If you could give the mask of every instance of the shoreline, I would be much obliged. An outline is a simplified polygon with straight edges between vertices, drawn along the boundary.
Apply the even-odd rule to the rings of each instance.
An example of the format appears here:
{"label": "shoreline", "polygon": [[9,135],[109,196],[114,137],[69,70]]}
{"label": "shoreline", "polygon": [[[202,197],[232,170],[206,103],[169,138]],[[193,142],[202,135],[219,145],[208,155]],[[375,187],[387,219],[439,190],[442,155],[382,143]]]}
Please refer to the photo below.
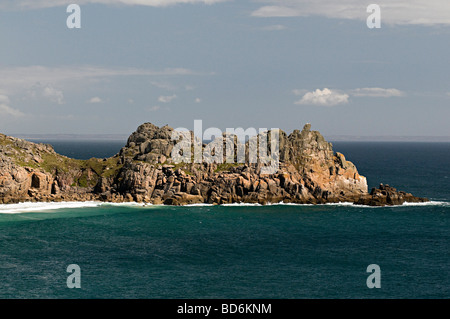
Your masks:
{"label": "shoreline", "polygon": [[439,201],[431,200],[427,202],[405,202],[399,205],[381,206],[358,205],[351,202],[321,203],[323,204],[293,203],[286,203],[282,202],[262,204],[256,203],[242,203],[220,204],[213,204],[203,203],[180,205],[153,204],[133,202],[125,202],[119,203],[99,201],[74,201],[52,202],[22,202],[11,204],[0,204],[0,214],[37,213],[62,209],[95,208],[103,206],[128,207],[143,207],[141,208],[152,207],[156,208],[161,207],[173,207],[188,208],[197,207],[254,207],[277,206],[311,207],[322,207],[330,206],[364,208],[395,208],[406,207],[429,206],[450,206],[450,201]]}

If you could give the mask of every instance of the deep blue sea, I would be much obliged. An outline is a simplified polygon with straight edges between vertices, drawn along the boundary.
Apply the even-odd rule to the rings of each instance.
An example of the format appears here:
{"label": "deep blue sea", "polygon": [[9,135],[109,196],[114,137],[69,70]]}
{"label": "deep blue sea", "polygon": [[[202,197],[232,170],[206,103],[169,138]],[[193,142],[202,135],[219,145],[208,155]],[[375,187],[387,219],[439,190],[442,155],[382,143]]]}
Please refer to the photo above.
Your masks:
{"label": "deep blue sea", "polygon": [[[450,298],[450,143],[405,143],[335,142],[333,150],[341,152],[356,165],[360,173],[368,178],[369,187],[377,186],[381,182],[432,200],[429,204],[379,208],[362,207],[343,204],[338,205],[202,206],[180,207],[100,204],[96,203],[18,205],[12,206],[0,205],[0,298],[375,298]],[[115,155],[125,142],[74,142],[49,141],[61,154],[82,159]],[[69,289],[66,284],[69,264],[78,264],[81,272],[81,288]],[[381,288],[369,289],[366,284],[369,264],[379,264]]]}

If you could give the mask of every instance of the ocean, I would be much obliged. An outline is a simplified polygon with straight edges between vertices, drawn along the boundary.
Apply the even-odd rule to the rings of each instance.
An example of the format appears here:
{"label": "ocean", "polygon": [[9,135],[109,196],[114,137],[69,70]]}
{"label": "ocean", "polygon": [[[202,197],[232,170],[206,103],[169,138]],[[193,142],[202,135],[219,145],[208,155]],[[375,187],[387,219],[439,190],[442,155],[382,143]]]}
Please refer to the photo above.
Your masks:
{"label": "ocean", "polygon": [[[53,203],[0,205],[0,298],[209,298],[318,299],[401,298],[450,298],[450,143],[376,142],[334,142],[334,150],[341,152],[356,165],[360,174],[367,177],[370,189],[381,182],[423,197],[429,197],[432,202],[381,208],[356,206],[345,203],[330,205],[237,205],[219,206],[197,205],[184,207],[146,206],[137,204]],[[58,153],[81,159],[113,156],[125,143],[121,141],[44,141],[53,145]],[[371,263],[380,266],[380,288],[369,289],[366,282],[371,273],[366,271]],[[73,264],[79,265],[81,289],[67,287],[67,278],[71,275],[66,268]]]}

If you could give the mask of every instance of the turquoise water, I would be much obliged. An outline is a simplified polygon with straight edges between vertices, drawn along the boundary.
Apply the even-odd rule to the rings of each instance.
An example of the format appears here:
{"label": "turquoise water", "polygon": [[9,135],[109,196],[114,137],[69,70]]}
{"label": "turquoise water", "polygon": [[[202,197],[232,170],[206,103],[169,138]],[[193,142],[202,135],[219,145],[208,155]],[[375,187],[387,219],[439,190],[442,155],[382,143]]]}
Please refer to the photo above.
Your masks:
{"label": "turquoise water", "polygon": [[[298,206],[292,205],[246,206],[203,206],[181,207],[93,204],[89,207],[59,208],[42,205],[41,211],[23,212],[24,207],[0,206],[0,298],[450,298],[450,211],[448,182],[450,157],[450,144],[386,144],[342,143],[334,147],[356,163],[360,173],[368,177],[374,187],[380,180],[434,200],[431,204],[383,208],[374,208],[343,205]],[[381,269],[381,289],[368,289],[366,268],[369,264],[378,264]],[[66,267],[75,263],[81,267],[81,289],[68,289]]]}

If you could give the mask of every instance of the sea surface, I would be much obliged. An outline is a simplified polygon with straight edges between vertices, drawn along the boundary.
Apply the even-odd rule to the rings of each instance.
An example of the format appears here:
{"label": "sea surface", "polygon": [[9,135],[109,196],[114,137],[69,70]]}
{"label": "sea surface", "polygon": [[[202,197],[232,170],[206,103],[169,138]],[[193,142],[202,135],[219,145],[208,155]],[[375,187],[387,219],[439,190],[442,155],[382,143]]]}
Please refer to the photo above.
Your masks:
{"label": "sea surface", "polygon": [[[345,203],[333,205],[286,205],[280,204],[264,206],[247,205],[174,207],[131,204],[73,203],[0,205],[0,298],[320,298],[450,298],[450,143],[411,143],[335,142],[333,150],[341,152],[356,165],[360,173],[368,178],[369,187],[375,187],[381,182],[429,199],[430,203],[381,208],[356,206]],[[57,152],[76,158],[107,157],[119,152],[124,142],[98,141],[44,141],[53,144]],[[67,287],[67,266],[77,264],[81,271],[80,289]],[[368,276],[367,267],[372,264],[379,265],[381,288],[368,289],[366,282]]]}

